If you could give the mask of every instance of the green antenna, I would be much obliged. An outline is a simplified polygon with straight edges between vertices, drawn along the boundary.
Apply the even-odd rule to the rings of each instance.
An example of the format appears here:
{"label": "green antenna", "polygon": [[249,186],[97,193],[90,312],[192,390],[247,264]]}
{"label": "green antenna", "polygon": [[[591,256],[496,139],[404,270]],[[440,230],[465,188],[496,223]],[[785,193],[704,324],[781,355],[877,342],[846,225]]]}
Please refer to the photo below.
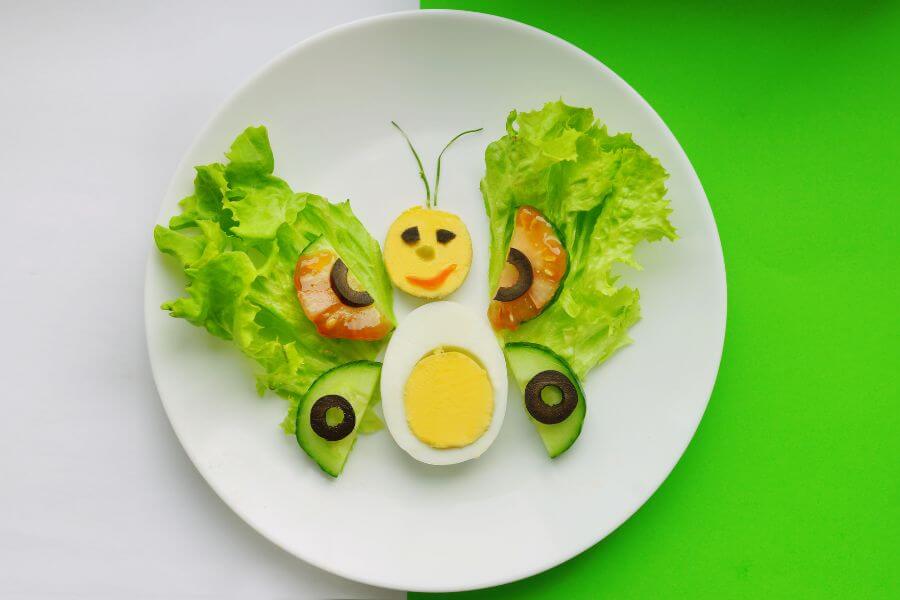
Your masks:
{"label": "green antenna", "polygon": [[434,206],[437,206],[438,196],[438,189],[441,171],[441,160],[444,153],[456,140],[463,136],[468,134],[482,131],[484,128],[478,128],[476,129],[467,130],[458,134],[448,142],[439,155],[437,160],[434,193],[434,201],[433,199]]}
{"label": "green antenna", "polygon": [[461,132],[455,136],[448,142],[439,155],[437,160],[434,192],[433,201],[429,183],[425,174],[421,160],[410,139],[401,127],[395,121],[390,122],[404,137],[416,161],[419,171],[419,175],[424,184],[426,192],[426,207],[430,208],[437,205],[438,192],[441,170],[441,160],[444,153],[456,140],[465,135],[483,130],[483,128],[474,129]]}
{"label": "green antenna", "polygon": [[422,163],[409,137],[396,122],[391,121],[391,124],[403,135],[417,163],[419,171],[419,175],[423,182],[426,190],[426,207],[431,208],[431,193],[429,184],[423,168]]}

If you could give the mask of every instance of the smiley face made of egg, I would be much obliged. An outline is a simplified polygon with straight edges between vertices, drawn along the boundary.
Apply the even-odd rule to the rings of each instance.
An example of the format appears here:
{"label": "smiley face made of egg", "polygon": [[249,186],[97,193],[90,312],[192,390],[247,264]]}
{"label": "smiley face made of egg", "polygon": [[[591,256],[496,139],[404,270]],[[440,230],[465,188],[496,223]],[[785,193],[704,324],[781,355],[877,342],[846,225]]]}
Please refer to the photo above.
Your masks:
{"label": "smiley face made of egg", "polygon": [[468,229],[458,216],[441,210],[416,206],[405,211],[395,220],[389,229],[385,243],[385,262],[390,277],[395,286],[407,293],[421,298],[434,299],[445,297],[461,286],[469,271],[472,260],[472,244]]}
{"label": "smiley face made of egg", "polygon": [[441,169],[441,160],[444,153],[457,138],[482,130],[476,129],[465,131],[452,138],[438,156],[433,197],[420,159],[409,138],[397,124],[391,123],[403,135],[418,165],[420,177],[425,185],[426,195],[425,207],[415,206],[403,212],[390,226],[384,246],[384,260],[389,275],[394,285],[408,294],[425,299],[437,299],[445,297],[460,287],[466,278],[472,262],[472,242],[467,228],[458,216],[436,208]]}
{"label": "smiley face made of egg", "polygon": [[418,461],[434,465],[451,465],[479,457],[496,439],[505,417],[507,402],[507,372],[503,354],[490,327],[479,314],[457,303],[442,301],[423,305],[410,313],[396,329],[386,351],[381,374],[381,390],[384,419],[390,434],[401,448]]}

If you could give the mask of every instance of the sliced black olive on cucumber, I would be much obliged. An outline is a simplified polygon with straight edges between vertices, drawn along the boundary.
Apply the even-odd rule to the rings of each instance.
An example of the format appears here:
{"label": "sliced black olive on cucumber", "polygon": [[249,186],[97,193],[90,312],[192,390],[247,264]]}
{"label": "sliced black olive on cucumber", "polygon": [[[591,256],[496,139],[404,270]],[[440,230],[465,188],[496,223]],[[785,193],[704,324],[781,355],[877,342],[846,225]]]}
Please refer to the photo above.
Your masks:
{"label": "sliced black olive on cucumber", "polygon": [[[526,409],[534,420],[546,425],[554,425],[562,422],[575,411],[579,400],[577,389],[568,375],[558,370],[548,369],[535,374],[528,382],[523,393]],[[548,398],[545,394],[548,388],[556,389],[556,396],[552,404],[548,403]]]}
{"label": "sliced black olive on cucumber", "polygon": [[296,426],[296,437],[300,446],[325,472],[334,477],[340,475],[356,440],[360,424],[377,396],[381,367],[380,363],[368,361],[356,361],[339,366],[324,373],[310,387],[298,408]]}
{"label": "sliced black olive on cucumber", "polygon": [[581,432],[586,412],[584,393],[577,379],[564,359],[544,346],[521,342],[511,342],[504,347],[510,369],[523,395],[529,418],[534,424],[551,459],[558,456],[570,448]]}
{"label": "sliced black olive on cucumber", "polygon": [[533,282],[533,268],[531,263],[527,256],[519,250],[511,247],[508,253],[507,262],[514,266],[517,272],[517,279],[511,286],[499,288],[495,295],[494,299],[503,302],[510,302],[524,295],[530,288]]}
{"label": "sliced black olive on cucumber", "polygon": [[[337,394],[329,394],[322,397],[313,402],[310,412],[310,424],[313,431],[320,437],[328,441],[338,441],[350,435],[355,428],[355,411],[347,399]],[[330,419],[329,411],[336,415]]]}

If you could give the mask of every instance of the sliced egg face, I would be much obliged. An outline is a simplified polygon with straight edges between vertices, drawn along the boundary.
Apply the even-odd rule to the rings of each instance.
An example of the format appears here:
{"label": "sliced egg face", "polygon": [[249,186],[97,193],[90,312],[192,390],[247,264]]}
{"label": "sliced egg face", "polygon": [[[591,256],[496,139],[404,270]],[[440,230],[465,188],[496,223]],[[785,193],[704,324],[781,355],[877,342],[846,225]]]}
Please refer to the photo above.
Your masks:
{"label": "sliced egg face", "polygon": [[448,465],[479,457],[496,439],[504,420],[507,398],[507,373],[503,354],[489,325],[480,315],[459,304],[442,301],[421,306],[408,315],[395,331],[386,351],[381,376],[382,405],[387,428],[398,445],[415,459],[428,464]]}
{"label": "sliced egg face", "polygon": [[459,288],[467,277],[472,261],[472,247],[470,235],[465,225],[458,216],[435,208],[414,207],[402,213],[390,227],[384,246],[384,260],[390,277],[395,286],[411,295],[428,299],[443,298]]}

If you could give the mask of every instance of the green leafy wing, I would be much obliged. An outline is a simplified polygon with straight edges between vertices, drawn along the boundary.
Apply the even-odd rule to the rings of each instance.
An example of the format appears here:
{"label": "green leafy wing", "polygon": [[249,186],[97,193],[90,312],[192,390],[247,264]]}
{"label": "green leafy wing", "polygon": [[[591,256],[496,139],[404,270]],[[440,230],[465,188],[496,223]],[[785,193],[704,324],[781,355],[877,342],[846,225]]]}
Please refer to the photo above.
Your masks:
{"label": "green leafy wing", "polygon": [[[187,279],[186,296],[164,303],[162,308],[218,337],[231,341],[245,354],[258,363],[257,388],[261,395],[268,388],[291,401],[289,412],[282,425],[287,433],[293,433],[297,404],[313,381],[324,371],[353,360],[373,360],[384,343],[333,339],[320,337],[313,323],[306,318],[297,300],[292,277],[297,259],[306,244],[324,234],[386,313],[392,317],[391,288],[378,245],[352,213],[347,202],[336,206],[312,194],[295,194],[286,182],[274,175],[274,158],[265,127],[250,127],[237,137],[227,154],[228,162],[197,167],[193,194],[181,201],[182,214],[172,218],[168,227],[156,226],[153,237],[160,251],[177,259]],[[376,429],[379,423],[373,421],[367,428]]]}
{"label": "green leafy wing", "polygon": [[665,197],[667,174],[658,161],[633,141],[629,134],[611,135],[588,108],[571,107],[559,101],[546,104],[541,110],[523,113],[511,112],[507,120],[507,134],[489,145],[485,153],[486,173],[480,184],[491,231],[490,286],[495,290],[504,264],[517,207],[529,205],[539,209],[560,231],[569,256],[569,270],[558,299],[539,316],[504,334],[507,341],[528,341],[544,345],[566,358],[579,378],[630,341],[626,330],[640,318],[639,291],[618,284],[612,267],[619,262],[640,269],[632,253],[638,242],[677,238],[668,216],[672,212]]}

